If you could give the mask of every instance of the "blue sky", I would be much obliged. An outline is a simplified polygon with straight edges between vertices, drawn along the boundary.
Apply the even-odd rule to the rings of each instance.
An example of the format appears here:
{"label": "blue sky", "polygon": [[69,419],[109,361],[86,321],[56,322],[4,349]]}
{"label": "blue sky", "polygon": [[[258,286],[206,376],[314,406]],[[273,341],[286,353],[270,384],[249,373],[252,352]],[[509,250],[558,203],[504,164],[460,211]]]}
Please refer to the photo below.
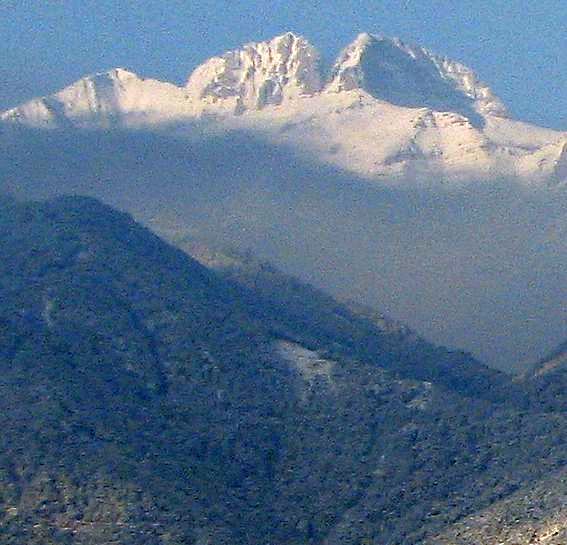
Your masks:
{"label": "blue sky", "polygon": [[501,97],[518,118],[567,131],[567,8],[565,0],[540,0],[410,1],[330,0],[326,2],[270,1],[250,0],[246,2],[230,1],[134,0],[1,0],[0,10],[0,110],[29,98],[54,91],[86,74],[118,66],[126,67],[146,76],[182,82],[194,67],[208,57],[248,42],[266,39],[290,30],[304,35],[320,49],[329,62],[359,31],[379,32],[421,45],[471,66]]}

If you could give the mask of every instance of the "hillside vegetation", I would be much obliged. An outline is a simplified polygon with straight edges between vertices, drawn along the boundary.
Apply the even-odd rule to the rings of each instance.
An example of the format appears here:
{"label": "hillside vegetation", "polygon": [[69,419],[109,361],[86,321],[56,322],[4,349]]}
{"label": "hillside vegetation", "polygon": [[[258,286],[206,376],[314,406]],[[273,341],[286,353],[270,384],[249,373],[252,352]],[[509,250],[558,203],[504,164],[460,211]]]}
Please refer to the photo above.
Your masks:
{"label": "hillside vegetation", "polygon": [[[566,420],[560,408],[542,405],[525,386],[481,365],[468,355],[433,346],[402,327],[387,327],[373,316],[348,307],[267,267],[260,274],[220,273],[207,268],[120,213],[91,199],[72,197],[40,203],[1,202],[0,229],[0,540],[7,545],[102,545],[245,544],[366,543],[406,545],[437,542],[435,537],[483,510],[515,501],[515,494],[565,469]],[[544,515],[555,518],[554,495]]]}

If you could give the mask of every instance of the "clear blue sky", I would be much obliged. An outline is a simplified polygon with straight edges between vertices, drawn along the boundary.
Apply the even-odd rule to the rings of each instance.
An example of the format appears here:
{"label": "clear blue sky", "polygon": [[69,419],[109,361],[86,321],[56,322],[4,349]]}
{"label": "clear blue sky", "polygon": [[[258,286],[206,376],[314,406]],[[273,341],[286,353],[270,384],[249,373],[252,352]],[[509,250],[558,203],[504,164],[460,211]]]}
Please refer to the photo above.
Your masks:
{"label": "clear blue sky", "polygon": [[471,66],[506,102],[516,117],[567,131],[567,0],[481,0],[427,1],[329,0],[325,2],[303,2],[288,0],[261,1],[121,0],[0,0],[0,109],[14,105],[22,100],[54,91],[86,74],[121,65],[145,76],[182,82],[194,67],[208,57],[248,42],[266,39],[290,30],[304,35],[318,47],[329,61],[360,31],[381,32],[418,44]]}

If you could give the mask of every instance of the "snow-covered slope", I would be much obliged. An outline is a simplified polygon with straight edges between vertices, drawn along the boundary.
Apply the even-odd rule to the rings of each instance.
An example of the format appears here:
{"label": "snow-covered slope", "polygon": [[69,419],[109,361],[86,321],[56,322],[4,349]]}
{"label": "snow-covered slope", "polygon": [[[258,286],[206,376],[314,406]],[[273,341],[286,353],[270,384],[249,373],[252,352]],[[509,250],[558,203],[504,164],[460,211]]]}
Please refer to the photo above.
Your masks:
{"label": "snow-covered slope", "polygon": [[299,153],[375,181],[419,184],[456,183],[512,177],[530,185],[561,185],[567,181],[567,133],[544,129],[510,119],[502,102],[469,68],[419,47],[406,45],[400,40],[361,34],[340,55],[326,83],[319,66],[319,54],[305,38],[288,33],[266,42],[252,43],[209,60],[195,70],[184,87],[140,77],[121,68],[84,78],[52,96],[36,99],[2,114],[2,121],[26,126],[52,128],[138,128],[172,130],[192,135],[195,121],[206,131],[251,130],[277,144],[286,144]]}
{"label": "snow-covered slope", "polygon": [[32,100],[1,115],[2,120],[28,126],[46,128],[61,128],[76,127],[103,128],[159,124],[169,120],[177,120],[181,116],[191,114],[190,103],[184,90],[172,84],[151,79],[144,79],[133,73],[121,68],[111,70],[85,77],[53,95]]}

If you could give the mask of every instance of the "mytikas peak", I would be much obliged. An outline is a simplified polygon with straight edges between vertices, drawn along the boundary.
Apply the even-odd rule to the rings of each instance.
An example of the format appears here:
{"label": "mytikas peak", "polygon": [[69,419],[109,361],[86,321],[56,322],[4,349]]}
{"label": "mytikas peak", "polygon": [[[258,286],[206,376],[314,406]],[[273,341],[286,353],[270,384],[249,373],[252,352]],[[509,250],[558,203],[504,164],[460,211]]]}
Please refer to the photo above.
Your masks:
{"label": "mytikas peak", "polygon": [[567,133],[541,128],[511,119],[503,103],[469,68],[417,46],[408,45],[399,40],[363,33],[342,51],[328,76],[321,74],[318,51],[303,37],[288,32],[269,41],[252,43],[210,59],[195,69],[184,86],[143,78],[120,68],[84,78],[54,95],[34,100],[1,114],[1,119],[8,124],[47,128],[139,128],[180,133],[193,137],[195,123],[202,129],[198,133],[237,130],[254,131],[274,144],[284,144],[309,157],[381,183],[435,184],[439,182],[464,183],[497,179],[512,179],[534,186],[560,186],[567,180]]}

